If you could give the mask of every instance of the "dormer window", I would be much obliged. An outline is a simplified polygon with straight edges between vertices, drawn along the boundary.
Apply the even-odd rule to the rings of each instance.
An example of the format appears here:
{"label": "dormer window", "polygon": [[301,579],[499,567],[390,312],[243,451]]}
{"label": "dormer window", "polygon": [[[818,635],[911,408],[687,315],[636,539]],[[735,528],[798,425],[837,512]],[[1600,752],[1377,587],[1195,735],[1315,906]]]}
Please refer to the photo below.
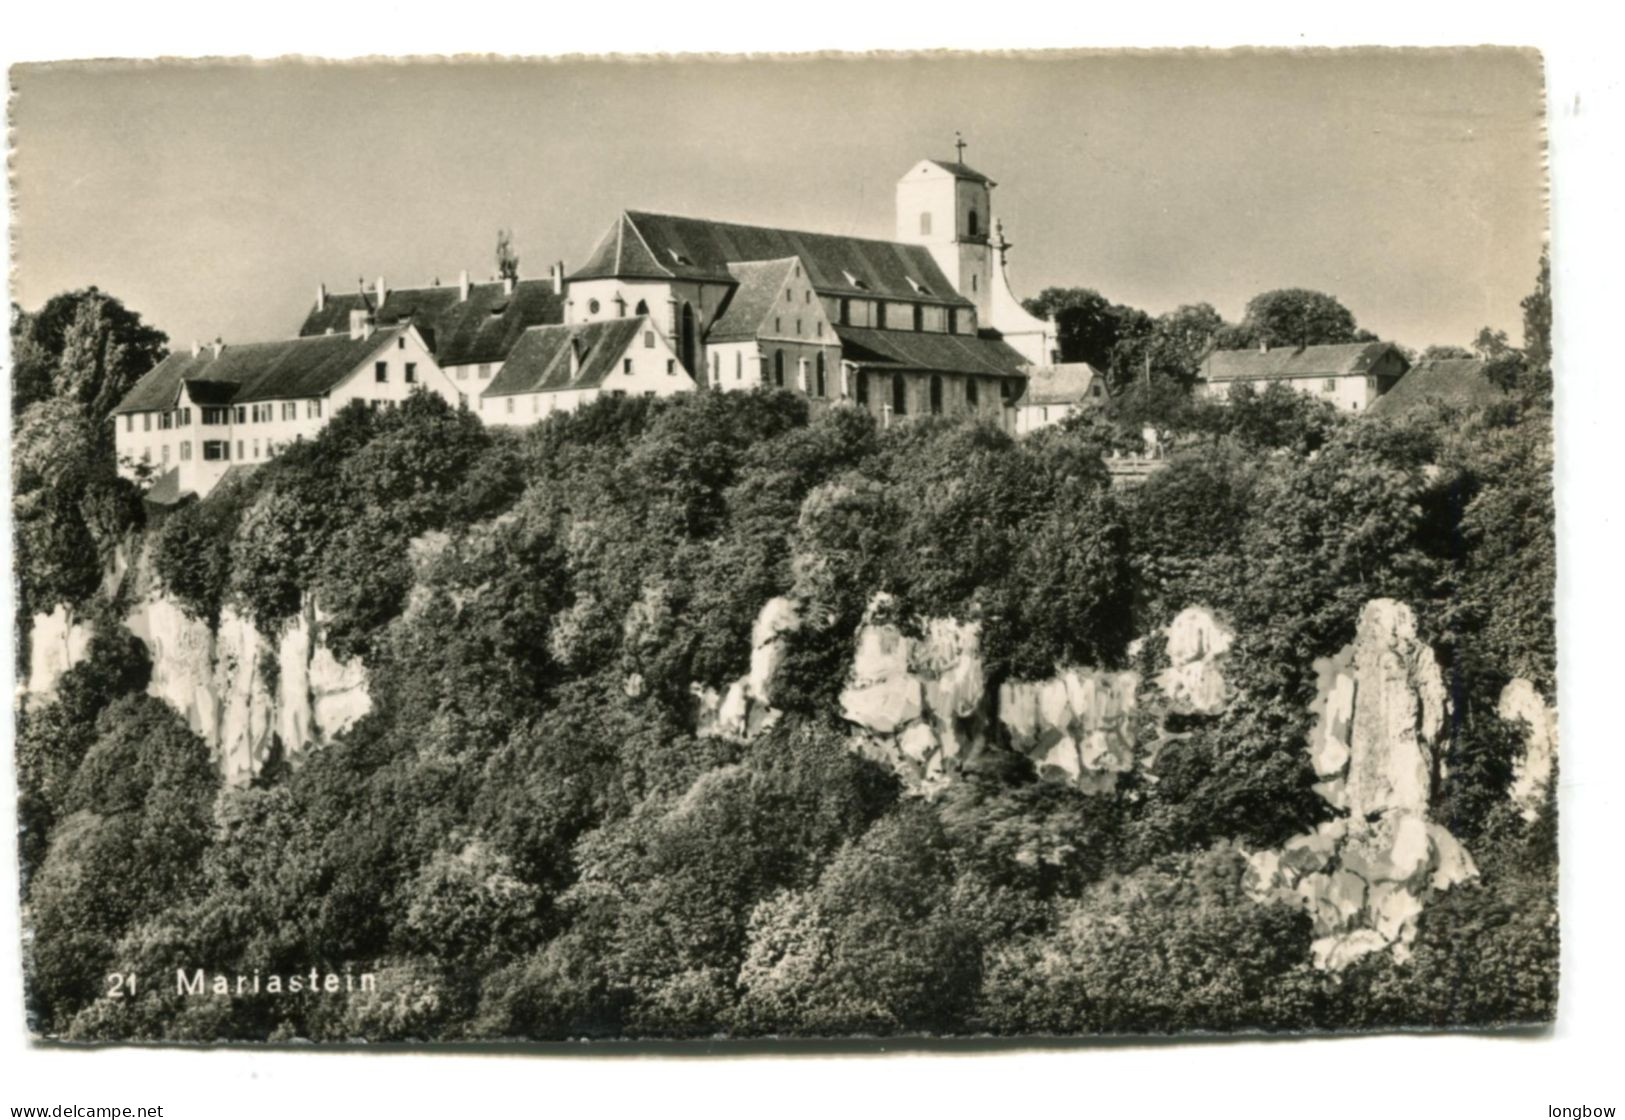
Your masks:
{"label": "dormer window", "polygon": [[672,261],[678,265],[689,266],[693,264],[692,260],[674,248],[668,248],[667,252]]}
{"label": "dormer window", "polygon": [[843,269],[843,274],[849,285],[856,289],[864,291],[870,290],[868,284],[849,271]]}
{"label": "dormer window", "polygon": [[907,281],[911,287],[916,293],[928,296],[933,294],[929,287],[911,277],[907,277]]}

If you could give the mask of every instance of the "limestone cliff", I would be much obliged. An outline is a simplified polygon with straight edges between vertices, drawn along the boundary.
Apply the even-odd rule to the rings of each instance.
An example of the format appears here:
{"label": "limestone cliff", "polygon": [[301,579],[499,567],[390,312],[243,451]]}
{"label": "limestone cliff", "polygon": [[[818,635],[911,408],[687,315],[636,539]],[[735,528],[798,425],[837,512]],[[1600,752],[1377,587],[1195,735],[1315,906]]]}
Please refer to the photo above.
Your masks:
{"label": "limestone cliff", "polygon": [[1443,736],[1448,699],[1433,652],[1417,638],[1414,615],[1408,607],[1390,600],[1372,600],[1362,610],[1354,641],[1335,657],[1315,662],[1318,686],[1307,749],[1320,782],[1316,791],[1344,815],[1290,841],[1279,850],[1253,854],[1245,885],[1254,898],[1286,900],[1306,906],[1313,921],[1315,966],[1335,971],[1371,952],[1390,950],[1398,961],[1408,959],[1419,915],[1431,894],[1477,876],[1475,865],[1464,847],[1441,825],[1427,818],[1433,787],[1445,764]]}
{"label": "limestone cliff", "polygon": [[1502,719],[1523,724],[1525,731],[1525,750],[1515,761],[1509,795],[1525,820],[1533,822],[1539,818],[1551,784],[1556,759],[1558,728],[1557,711],[1547,704],[1531,682],[1517,677],[1507,684],[1499,697],[1498,714]]}
{"label": "limestone cliff", "polygon": [[65,605],[59,604],[49,613],[35,614],[31,621],[28,638],[28,676],[20,690],[24,697],[47,698],[53,696],[62,674],[85,658],[94,632],[92,625],[75,617]]}

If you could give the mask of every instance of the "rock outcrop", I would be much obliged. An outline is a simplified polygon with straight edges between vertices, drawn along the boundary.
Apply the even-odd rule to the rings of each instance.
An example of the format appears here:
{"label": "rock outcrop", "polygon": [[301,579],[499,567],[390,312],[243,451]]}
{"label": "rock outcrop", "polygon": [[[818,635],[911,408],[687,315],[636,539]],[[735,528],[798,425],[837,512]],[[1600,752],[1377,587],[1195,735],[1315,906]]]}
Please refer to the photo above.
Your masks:
{"label": "rock outcrop", "polygon": [[331,739],[371,709],[365,670],[358,659],[340,663],[319,639],[319,614],[311,602],[274,639],[261,634],[250,620],[229,609],[223,611],[217,631],[187,614],[172,600],[158,593],[140,600],[126,619],[126,625],[146,646],[154,666],[148,692],[176,710],[215,753],[227,784],[245,784],[261,771],[277,741],[288,758]]}
{"label": "rock outcrop", "polygon": [[1114,788],[1117,775],[1133,768],[1136,762],[1135,710],[1140,680],[1138,673],[1074,668],[1061,670],[1053,677],[1037,682],[1013,681],[1001,685],[999,692],[999,720],[1007,732],[1010,746],[1033,761],[1042,777],[1067,782],[1086,792],[1103,792]]}
{"label": "rock outcrop", "polygon": [[797,628],[799,617],[795,604],[787,598],[776,597],[763,606],[753,627],[750,671],[721,691],[696,685],[692,690],[697,702],[696,728],[699,735],[746,739],[770,726],[778,716],[771,706],[772,680],[784,658],[783,636]]}
{"label": "rock outcrop", "polygon": [[59,604],[49,613],[39,613],[32,617],[29,633],[28,678],[22,689],[24,696],[43,700],[52,697],[63,674],[85,659],[94,631],[92,625],[75,617],[64,604]]}
{"label": "rock outcrop", "polygon": [[1514,770],[1508,793],[1524,820],[1531,822],[1538,820],[1545,805],[1553,775],[1558,743],[1558,721],[1556,709],[1547,704],[1533,684],[1524,678],[1515,678],[1504,687],[1498,701],[1498,715],[1505,720],[1522,723],[1525,728],[1525,750],[1514,762]]}
{"label": "rock outcrop", "polygon": [[1259,900],[1283,899],[1305,905],[1314,922],[1316,967],[1335,971],[1369,953],[1388,949],[1399,962],[1408,959],[1417,919],[1430,895],[1477,876],[1471,856],[1446,829],[1426,816],[1436,776],[1441,770],[1447,699],[1440,670],[1431,650],[1417,638],[1414,616],[1408,607],[1390,600],[1373,600],[1363,608],[1353,643],[1333,658],[1317,661],[1318,687],[1312,710],[1316,717],[1307,746],[1323,799],[1346,814],[1288,842],[1282,849],[1252,855],[1245,886]]}

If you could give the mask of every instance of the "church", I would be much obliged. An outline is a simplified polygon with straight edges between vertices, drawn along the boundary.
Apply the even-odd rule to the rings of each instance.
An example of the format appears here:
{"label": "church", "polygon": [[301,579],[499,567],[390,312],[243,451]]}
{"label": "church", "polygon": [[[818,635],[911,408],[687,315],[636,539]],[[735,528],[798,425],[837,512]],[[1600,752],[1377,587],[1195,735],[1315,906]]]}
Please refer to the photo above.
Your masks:
{"label": "church", "polygon": [[[1055,324],[1027,314],[1011,290],[1005,268],[1010,247],[992,207],[993,180],[963,163],[962,142],[954,160],[921,159],[896,182],[893,241],[800,231],[633,210],[618,215],[577,270],[554,264],[546,280],[500,280],[390,289],[383,278],[347,294],[321,286],[294,339],[201,349],[165,360],[134,387],[113,413],[121,469],[130,477],[153,478],[152,501],[204,495],[235,465],[257,463],[294,440],[312,437],[345,400],[357,396],[383,408],[420,385],[496,425],[526,425],[604,397],[771,388],[797,393],[816,409],[839,404],[865,409],[885,426],[922,416],[977,416],[1014,431],[1030,376],[1059,362]],[[189,429],[194,411],[208,424],[231,428],[194,439]]]}

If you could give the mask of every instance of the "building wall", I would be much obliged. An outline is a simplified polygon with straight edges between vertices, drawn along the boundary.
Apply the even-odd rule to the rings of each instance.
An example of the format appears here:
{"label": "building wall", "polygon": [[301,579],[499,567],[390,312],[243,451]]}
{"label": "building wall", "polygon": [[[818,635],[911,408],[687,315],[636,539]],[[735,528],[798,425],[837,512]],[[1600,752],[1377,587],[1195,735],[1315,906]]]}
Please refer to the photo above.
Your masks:
{"label": "building wall", "polygon": [[[600,385],[587,388],[481,397],[477,413],[485,424],[495,426],[526,426],[539,422],[554,413],[572,411],[603,396],[666,397],[696,390],[695,381],[684,371],[666,340],[657,333],[652,347],[646,346],[643,332],[639,332],[615,360],[613,372],[606,374]],[[624,366],[629,360],[632,365],[629,373]]]}
{"label": "building wall", "polygon": [[[1009,424],[999,378],[944,373],[935,375],[921,372],[881,373],[857,371],[848,367],[845,382],[847,397],[882,422],[888,424],[923,416],[976,417],[1004,427]],[[941,411],[934,414],[931,408],[931,386],[933,377],[941,379]],[[905,410],[900,418],[894,407],[894,381],[902,380]],[[976,388],[976,400],[972,403],[968,387],[974,381]],[[862,400],[862,381],[867,378],[867,400]]]}
{"label": "building wall", "polygon": [[465,404],[472,410],[477,410],[480,397],[484,390],[501,371],[504,362],[498,362],[459,365],[446,367],[444,371],[446,377],[451,383],[454,395],[450,399],[453,404]]}
{"label": "building wall", "polygon": [[[1279,383],[1312,398],[1324,400],[1345,411],[1360,412],[1368,410],[1373,402],[1397,381],[1403,366],[1397,358],[1390,354],[1374,366],[1372,373],[1346,376],[1285,377],[1272,380],[1259,379],[1245,382],[1261,393],[1272,384]],[[1204,382],[1203,392],[1212,399],[1227,400],[1232,386],[1239,382],[1228,381]]]}
{"label": "building wall", "polygon": [[[991,269],[987,240],[992,226],[991,190],[983,183],[956,179],[952,174],[923,161],[898,181],[896,193],[896,240],[926,246],[943,272],[961,295],[973,301],[982,320],[988,321]],[[931,214],[930,232],[921,231],[920,214]],[[971,214],[976,216],[975,232],[971,226]]]}

